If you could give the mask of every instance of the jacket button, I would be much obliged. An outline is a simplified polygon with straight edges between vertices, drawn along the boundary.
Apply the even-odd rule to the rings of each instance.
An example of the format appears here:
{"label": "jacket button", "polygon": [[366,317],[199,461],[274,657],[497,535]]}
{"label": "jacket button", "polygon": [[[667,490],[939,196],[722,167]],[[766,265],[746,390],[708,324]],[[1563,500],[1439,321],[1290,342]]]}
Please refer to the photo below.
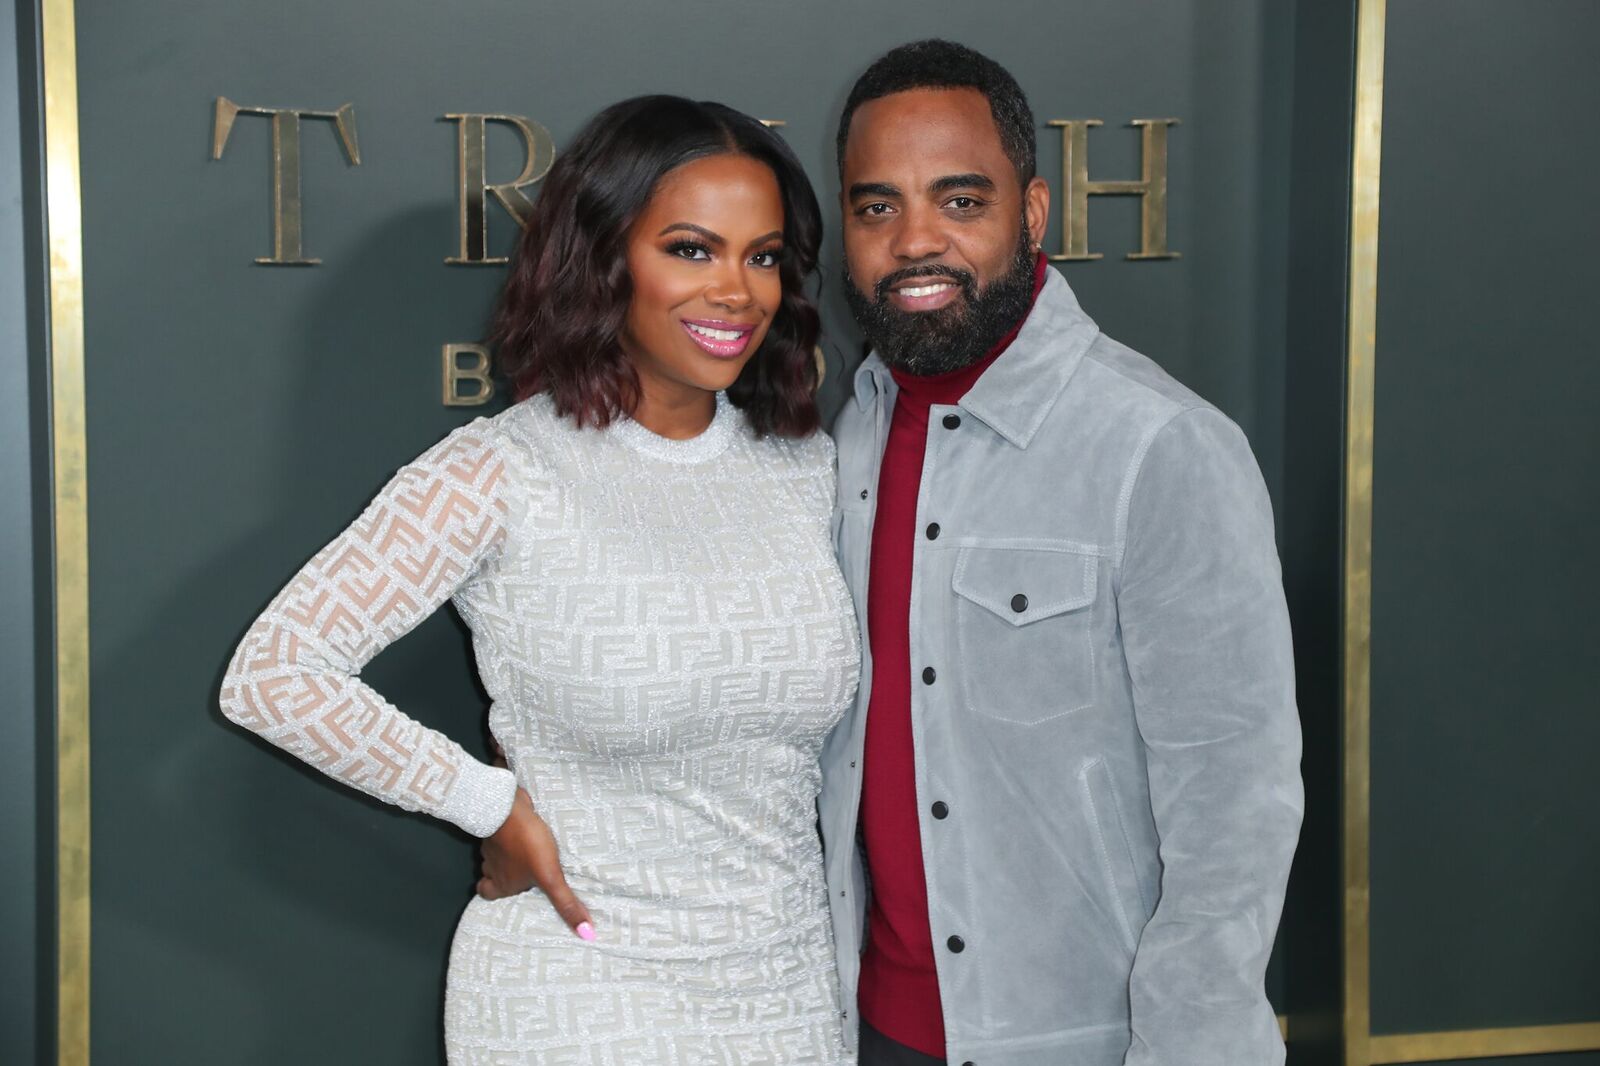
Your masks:
{"label": "jacket button", "polygon": [[868,499],[869,494],[868,490],[864,489],[860,491],[860,498],[864,500]]}
{"label": "jacket button", "polygon": [[923,669],[921,676],[925,685],[931,685],[935,683],[937,675],[935,670],[930,666]]}
{"label": "jacket button", "polygon": [[929,540],[937,539],[940,533],[940,527],[938,523],[930,523],[926,530],[926,535]]}
{"label": "jacket button", "polygon": [[947,804],[942,801],[935,801],[931,807],[931,813],[935,819],[943,820],[948,816],[949,810]]}
{"label": "jacket button", "polygon": [[947,946],[952,953],[961,953],[964,949],[964,940],[959,936],[952,936],[947,939]]}
{"label": "jacket button", "polygon": [[1029,603],[1027,596],[1023,594],[1019,593],[1012,597],[1010,604],[1013,611],[1017,613],[1023,613],[1028,609]]}
{"label": "jacket button", "polygon": [[942,420],[943,427],[949,430],[953,430],[959,427],[961,423],[961,418],[955,414],[946,414]]}

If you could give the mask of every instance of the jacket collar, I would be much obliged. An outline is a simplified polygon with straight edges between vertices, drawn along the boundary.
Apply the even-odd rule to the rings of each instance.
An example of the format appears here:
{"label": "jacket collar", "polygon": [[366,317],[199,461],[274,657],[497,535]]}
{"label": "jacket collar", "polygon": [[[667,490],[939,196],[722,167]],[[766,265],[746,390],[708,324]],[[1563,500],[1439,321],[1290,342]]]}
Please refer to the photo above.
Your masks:
{"label": "jacket collar", "polygon": [[[1078,367],[1100,330],[1081,308],[1067,281],[1053,268],[1047,272],[1046,282],[1015,340],[957,404],[1017,448],[1026,448]],[[874,350],[859,367],[854,376],[855,399],[864,410],[879,397],[890,403],[897,391],[888,368]]]}

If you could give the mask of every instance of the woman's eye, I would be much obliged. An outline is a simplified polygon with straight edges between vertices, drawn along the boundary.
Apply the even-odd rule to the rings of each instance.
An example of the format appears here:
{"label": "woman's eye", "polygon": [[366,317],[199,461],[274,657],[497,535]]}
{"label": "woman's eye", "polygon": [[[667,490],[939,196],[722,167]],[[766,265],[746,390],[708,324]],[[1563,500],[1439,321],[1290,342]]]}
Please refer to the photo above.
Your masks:
{"label": "woman's eye", "polygon": [[679,242],[669,246],[667,250],[669,255],[691,260],[708,260],[710,256],[709,249],[702,245],[691,242]]}
{"label": "woman's eye", "polygon": [[775,267],[778,265],[781,257],[781,252],[776,250],[771,250],[758,253],[752,257],[751,262],[755,265],[766,268]]}

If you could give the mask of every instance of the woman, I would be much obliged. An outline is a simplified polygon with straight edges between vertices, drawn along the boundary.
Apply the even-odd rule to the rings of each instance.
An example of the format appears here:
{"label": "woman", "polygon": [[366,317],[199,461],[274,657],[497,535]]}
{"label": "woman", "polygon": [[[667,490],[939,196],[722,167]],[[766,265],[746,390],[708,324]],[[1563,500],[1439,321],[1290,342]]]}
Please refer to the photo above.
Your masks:
{"label": "woman", "polygon": [[[818,205],[800,166],[780,137],[725,106],[659,96],[624,101],[599,114],[549,171],[496,315],[498,358],[520,401],[502,414],[461,427],[398,474],[361,517],[292,579],[241,642],[221,690],[227,715],[330,774],[384,800],[438,816],[483,839],[484,875],[456,930],[447,979],[445,1034],[451,1063],[831,1063],[845,1061],[815,817],[819,747],[856,687],[858,640],[829,539],[834,457],[813,403],[817,314],[802,292],[821,240]],[[479,674],[493,701],[488,724],[509,768],[480,764],[449,739],[416,724],[357,678],[362,665],[450,598],[471,629]]]}

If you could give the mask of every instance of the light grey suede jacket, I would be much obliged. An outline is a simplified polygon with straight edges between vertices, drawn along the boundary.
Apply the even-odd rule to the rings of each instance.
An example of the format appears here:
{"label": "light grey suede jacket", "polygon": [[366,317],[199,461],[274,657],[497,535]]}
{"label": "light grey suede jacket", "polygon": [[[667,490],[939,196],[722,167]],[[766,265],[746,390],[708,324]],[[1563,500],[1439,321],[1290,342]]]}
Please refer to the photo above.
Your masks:
{"label": "light grey suede jacket", "polygon": [[[1266,1066],[1283,1062],[1283,1045],[1262,985],[1303,808],[1291,645],[1268,496],[1244,435],[1233,423],[1140,355],[1101,334],[1054,269],[1015,342],[955,407],[933,407],[919,495],[910,610],[911,698],[917,793],[931,924],[951,1066]],[[873,666],[865,654],[859,697],[824,749],[820,810],[848,1033],[856,1031],[855,999],[868,890],[857,845],[863,741]],[[835,543],[863,631],[878,472],[897,387],[875,354],[862,365],[834,430],[840,458]]]}

